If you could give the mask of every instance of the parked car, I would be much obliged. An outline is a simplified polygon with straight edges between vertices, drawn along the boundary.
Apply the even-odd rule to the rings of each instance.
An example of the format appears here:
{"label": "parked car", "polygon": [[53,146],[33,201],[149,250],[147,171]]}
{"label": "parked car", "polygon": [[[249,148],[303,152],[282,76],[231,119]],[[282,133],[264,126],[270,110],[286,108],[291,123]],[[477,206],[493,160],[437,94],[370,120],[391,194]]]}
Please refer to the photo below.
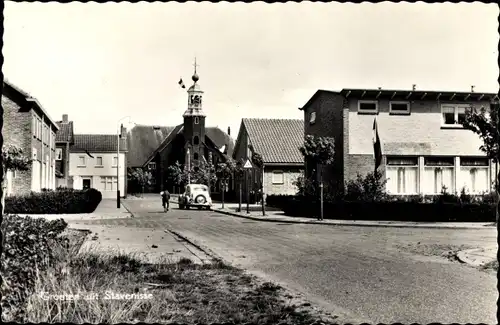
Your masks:
{"label": "parked car", "polygon": [[178,200],[179,208],[182,209],[188,209],[191,207],[196,207],[199,209],[205,208],[210,210],[212,206],[212,201],[209,192],[208,186],[201,184],[189,184],[186,188],[185,192],[179,196]]}

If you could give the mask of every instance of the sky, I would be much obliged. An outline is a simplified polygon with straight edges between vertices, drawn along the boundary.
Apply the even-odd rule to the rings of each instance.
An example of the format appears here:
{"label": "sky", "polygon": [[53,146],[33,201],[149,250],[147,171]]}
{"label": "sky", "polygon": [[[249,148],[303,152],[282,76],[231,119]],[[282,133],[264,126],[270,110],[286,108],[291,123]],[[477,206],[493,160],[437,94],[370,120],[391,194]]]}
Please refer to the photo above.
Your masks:
{"label": "sky", "polygon": [[179,125],[187,105],[187,92],[178,85],[180,77],[190,87],[195,56],[198,66],[199,84],[204,92],[203,108],[207,116],[206,126],[231,127],[231,136],[236,138],[242,117],[303,119],[303,113],[299,110],[318,89],[367,88],[410,89],[414,83],[421,90],[444,90],[469,91],[472,84],[477,92],[498,92],[498,5],[478,3],[442,4],[408,3],[350,4],[309,2],[276,4],[256,3],[105,3],[21,3],[5,2],[3,74],[7,79],[39,100],[53,120],[61,120],[64,113],[74,122],[76,133],[116,133],[118,120],[128,115],[133,123],[152,125]]}

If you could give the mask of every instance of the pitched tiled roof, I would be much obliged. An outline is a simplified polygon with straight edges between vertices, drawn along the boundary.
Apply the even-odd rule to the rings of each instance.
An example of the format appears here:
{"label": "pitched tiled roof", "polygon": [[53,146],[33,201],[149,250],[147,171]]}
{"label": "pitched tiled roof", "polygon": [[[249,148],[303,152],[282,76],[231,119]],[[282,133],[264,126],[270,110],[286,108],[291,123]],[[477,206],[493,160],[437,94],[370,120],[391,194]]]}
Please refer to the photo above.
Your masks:
{"label": "pitched tiled roof", "polygon": [[[70,152],[83,152],[88,151],[89,153],[96,152],[116,152],[117,148],[117,135],[109,134],[74,134],[74,144],[70,148]],[[120,141],[120,152],[124,152],[127,151],[126,142],[123,138]]]}
{"label": "pitched tiled roof", "polygon": [[217,127],[209,127],[207,128],[206,129],[206,135],[216,146],[220,148],[225,145],[227,150],[227,155],[231,157],[234,149],[234,141],[229,134],[228,134],[219,128]]}
{"label": "pitched tiled roof", "polygon": [[[183,125],[173,126],[135,125],[128,133],[127,137],[128,145],[128,152],[127,157],[128,165],[132,167],[137,167],[142,166],[151,155],[161,146],[169,145],[165,141],[169,142],[167,138],[173,130]],[[227,146],[228,154],[232,155],[232,153],[234,146],[234,141],[227,133],[216,127],[206,127],[206,134],[219,148],[225,145]]]}
{"label": "pitched tiled roof", "polygon": [[128,151],[127,157],[128,165],[132,167],[137,167],[142,166],[147,158],[156,150],[175,127],[176,126],[163,126],[141,125],[136,125],[130,130],[129,130],[127,135]]}
{"label": "pitched tiled roof", "polygon": [[74,131],[73,125],[73,121],[69,121],[68,123],[64,123],[61,121],[57,121],[59,122],[56,122],[59,128],[59,129],[56,135],[56,142],[70,142],[70,143],[74,141],[74,134],[73,129]]}
{"label": "pitched tiled roof", "polygon": [[304,163],[304,158],[298,149],[303,145],[304,137],[304,124],[303,120],[297,119],[271,119],[249,118],[244,118],[241,125],[246,129],[250,143],[253,147],[255,152],[259,153],[262,157],[265,163]]}

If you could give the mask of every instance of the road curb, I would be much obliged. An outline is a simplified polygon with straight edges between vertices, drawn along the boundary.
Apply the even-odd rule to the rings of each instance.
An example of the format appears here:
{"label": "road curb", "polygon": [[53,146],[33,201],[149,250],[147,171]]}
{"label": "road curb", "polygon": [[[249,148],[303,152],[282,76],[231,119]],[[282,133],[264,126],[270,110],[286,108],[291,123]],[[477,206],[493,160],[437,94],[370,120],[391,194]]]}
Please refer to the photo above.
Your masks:
{"label": "road curb", "polygon": [[368,224],[346,223],[331,222],[327,223],[319,221],[306,221],[284,220],[271,218],[267,219],[258,218],[250,216],[246,216],[231,212],[217,209],[212,209],[212,211],[227,215],[233,216],[241,218],[264,222],[284,223],[299,224],[315,224],[329,226],[345,226],[368,227],[391,228],[411,228],[434,229],[455,229],[459,230],[472,229],[488,229],[489,227],[484,226],[483,228],[475,227],[457,226],[459,227],[443,226],[419,225],[385,224]]}

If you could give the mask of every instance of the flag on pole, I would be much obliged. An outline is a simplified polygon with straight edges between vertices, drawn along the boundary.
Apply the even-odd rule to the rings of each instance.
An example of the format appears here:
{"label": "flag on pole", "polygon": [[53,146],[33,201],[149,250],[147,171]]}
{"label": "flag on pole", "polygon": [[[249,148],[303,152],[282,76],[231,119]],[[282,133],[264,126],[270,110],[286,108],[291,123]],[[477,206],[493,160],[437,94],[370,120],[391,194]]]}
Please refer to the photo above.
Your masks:
{"label": "flag on pole", "polygon": [[85,152],[89,157],[94,158],[94,156],[92,156],[86,149]]}
{"label": "flag on pole", "polygon": [[376,172],[382,161],[382,151],[380,139],[378,133],[378,129],[377,125],[376,118],[374,119],[373,128],[373,144],[374,148],[375,168],[375,172]]}
{"label": "flag on pole", "polygon": [[186,88],[184,83],[182,79],[183,78],[181,78],[178,83],[182,88]]}

